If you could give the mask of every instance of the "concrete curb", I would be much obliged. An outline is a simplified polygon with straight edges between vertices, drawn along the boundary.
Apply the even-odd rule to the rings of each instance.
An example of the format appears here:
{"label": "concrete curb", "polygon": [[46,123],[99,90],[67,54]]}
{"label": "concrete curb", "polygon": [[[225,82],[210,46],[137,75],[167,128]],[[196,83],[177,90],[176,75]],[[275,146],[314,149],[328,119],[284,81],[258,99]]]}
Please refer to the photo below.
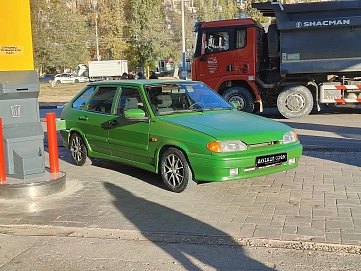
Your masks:
{"label": "concrete curb", "polygon": [[269,239],[247,238],[242,238],[229,236],[215,235],[201,235],[178,233],[173,234],[158,232],[143,232],[132,230],[106,229],[94,228],[59,227],[51,226],[17,225],[0,225],[0,234],[15,236],[42,236],[87,238],[110,239],[115,239],[139,241],[144,241],[170,243],[180,243],[206,245],[223,246],[242,246],[255,247],[276,248],[327,252],[346,253],[350,254],[361,255],[361,246],[355,245],[331,244],[320,243],[305,241],[284,241]]}

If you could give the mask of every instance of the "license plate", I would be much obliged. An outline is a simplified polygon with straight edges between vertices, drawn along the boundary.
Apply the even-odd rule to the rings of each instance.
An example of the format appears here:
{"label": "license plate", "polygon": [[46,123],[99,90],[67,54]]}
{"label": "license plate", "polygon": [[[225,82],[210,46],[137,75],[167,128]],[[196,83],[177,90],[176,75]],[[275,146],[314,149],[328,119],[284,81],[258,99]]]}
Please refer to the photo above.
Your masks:
{"label": "license plate", "polygon": [[261,156],[256,158],[256,165],[257,167],[261,167],[276,164],[281,163],[287,161],[287,153],[282,153],[278,154],[264,156]]}

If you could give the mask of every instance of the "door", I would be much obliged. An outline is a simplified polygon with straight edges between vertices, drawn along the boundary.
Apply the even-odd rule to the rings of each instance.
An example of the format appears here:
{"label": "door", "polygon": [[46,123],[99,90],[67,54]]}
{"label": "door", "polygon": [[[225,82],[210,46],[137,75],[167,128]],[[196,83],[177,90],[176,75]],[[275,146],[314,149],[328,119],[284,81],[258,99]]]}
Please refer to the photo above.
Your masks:
{"label": "door", "polygon": [[233,75],[234,66],[233,65],[233,53],[230,40],[231,36],[230,31],[224,28],[213,28],[211,29],[204,29],[201,34],[202,44],[201,56],[198,59],[198,64],[195,68],[198,76],[197,80],[203,81],[209,86],[214,89],[219,80],[224,76]]}
{"label": "door", "polygon": [[[89,145],[91,151],[97,152],[103,154],[110,155],[109,145],[108,141],[108,137],[109,121],[114,117],[112,114],[113,100],[115,96],[117,90],[117,86],[100,86],[95,89],[95,92],[90,99],[87,105],[86,110],[82,110],[78,111],[77,116],[77,126],[82,132]],[[94,88],[93,86],[90,88]]]}
{"label": "door", "polygon": [[118,158],[129,160],[142,163],[149,164],[151,160],[149,156],[149,121],[129,120],[125,119],[124,114],[125,111],[139,108],[144,110],[143,104],[143,100],[137,87],[127,87],[125,86],[120,88],[120,95],[118,95],[116,110],[116,116],[109,121],[109,143],[111,155]]}
{"label": "door", "polygon": [[[243,80],[254,80],[256,72],[256,63],[258,62],[259,66],[263,61],[263,53],[262,55],[263,47],[263,37],[258,31],[257,33],[258,28],[254,27],[244,27],[240,28],[235,28],[234,31],[234,62],[234,74],[237,76],[244,76]],[[256,50],[259,50],[258,54],[261,59],[256,60]]]}

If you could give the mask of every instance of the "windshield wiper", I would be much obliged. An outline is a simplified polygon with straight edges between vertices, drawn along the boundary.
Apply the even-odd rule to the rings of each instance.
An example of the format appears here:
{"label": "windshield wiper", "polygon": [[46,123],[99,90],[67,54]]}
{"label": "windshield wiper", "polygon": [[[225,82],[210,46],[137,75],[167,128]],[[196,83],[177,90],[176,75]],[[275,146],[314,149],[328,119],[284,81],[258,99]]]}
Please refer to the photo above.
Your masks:
{"label": "windshield wiper", "polygon": [[223,110],[227,109],[228,110],[232,109],[232,107],[211,107],[213,108],[208,108],[208,110]]}

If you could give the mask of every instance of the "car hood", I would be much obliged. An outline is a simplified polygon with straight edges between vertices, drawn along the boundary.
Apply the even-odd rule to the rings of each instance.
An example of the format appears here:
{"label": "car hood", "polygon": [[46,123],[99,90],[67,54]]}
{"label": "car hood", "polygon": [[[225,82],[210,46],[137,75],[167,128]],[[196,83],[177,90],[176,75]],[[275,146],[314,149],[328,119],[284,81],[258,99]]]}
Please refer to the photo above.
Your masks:
{"label": "car hood", "polygon": [[176,125],[181,126],[204,133],[215,138],[217,140],[225,140],[238,139],[243,141],[248,144],[254,144],[271,141],[282,140],[284,133],[292,130],[292,128],[284,124],[266,118],[251,114],[238,111],[215,111],[213,112],[207,112],[198,114],[174,115],[162,117],[163,121]]}

